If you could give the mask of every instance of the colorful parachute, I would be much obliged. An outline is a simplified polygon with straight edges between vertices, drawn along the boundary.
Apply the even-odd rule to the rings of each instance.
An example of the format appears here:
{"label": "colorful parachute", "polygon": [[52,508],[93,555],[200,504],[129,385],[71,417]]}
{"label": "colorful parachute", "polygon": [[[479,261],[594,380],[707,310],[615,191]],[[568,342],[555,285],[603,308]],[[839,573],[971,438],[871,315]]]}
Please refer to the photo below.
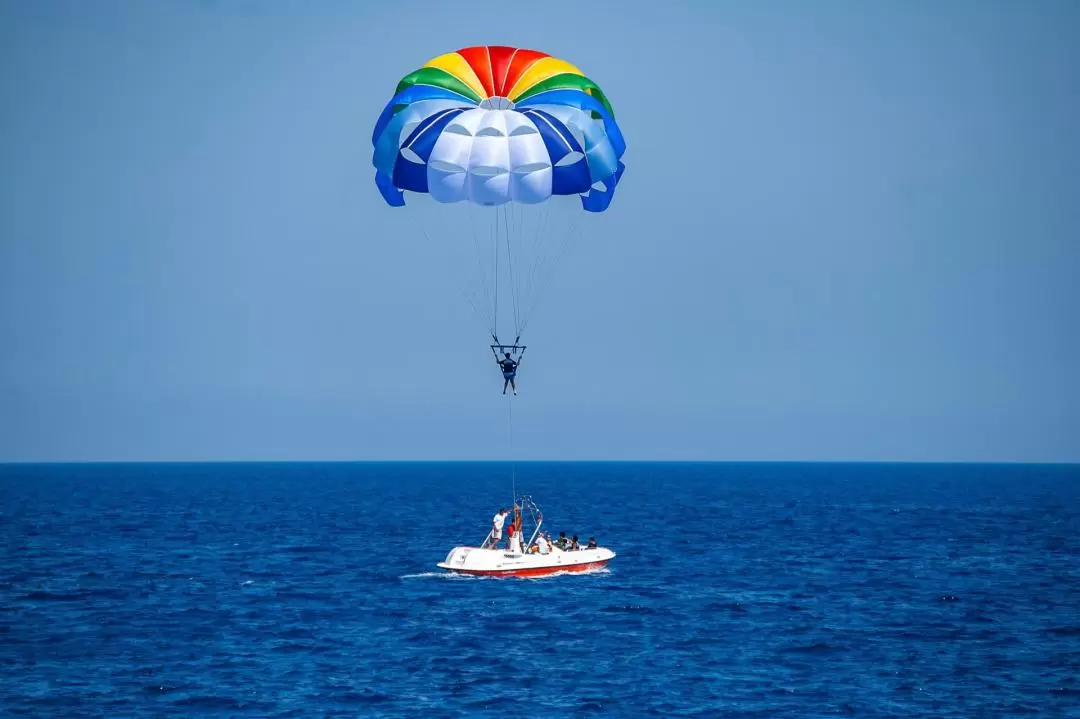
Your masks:
{"label": "colorful parachute", "polygon": [[372,137],[377,186],[389,205],[404,206],[404,192],[425,193],[439,203],[468,202],[484,206],[542,203],[553,196],[580,196],[583,209],[596,213],[607,209],[624,169],[621,159],[626,147],[609,101],[597,85],[571,64],[538,51],[500,46],[476,46],[441,55],[403,78],[377,121]]}
{"label": "colorful parachute", "polygon": [[600,88],[573,65],[538,51],[500,46],[479,46],[441,55],[403,78],[379,117],[372,136],[376,185],[387,203],[396,208],[410,204],[401,224],[415,224],[431,248],[446,254],[448,274],[458,279],[467,298],[499,347],[499,331],[511,329],[515,347],[556,267],[580,226],[608,208],[625,168],[621,160],[626,148],[609,101]]}

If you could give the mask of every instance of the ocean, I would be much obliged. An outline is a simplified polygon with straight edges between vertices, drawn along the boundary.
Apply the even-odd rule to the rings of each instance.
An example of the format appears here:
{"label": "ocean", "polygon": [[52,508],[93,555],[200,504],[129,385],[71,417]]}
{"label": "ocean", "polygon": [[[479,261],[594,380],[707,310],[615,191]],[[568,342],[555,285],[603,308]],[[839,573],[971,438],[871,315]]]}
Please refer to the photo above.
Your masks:
{"label": "ocean", "polygon": [[547,529],[596,539],[618,554],[605,571],[529,580],[447,576],[435,567],[453,546],[482,542],[495,510],[511,501],[511,472],[507,465],[455,463],[253,464],[0,465],[0,715],[39,717],[500,717],[833,717],[1080,717],[1080,467],[1043,465],[518,463],[512,484],[543,508]]}

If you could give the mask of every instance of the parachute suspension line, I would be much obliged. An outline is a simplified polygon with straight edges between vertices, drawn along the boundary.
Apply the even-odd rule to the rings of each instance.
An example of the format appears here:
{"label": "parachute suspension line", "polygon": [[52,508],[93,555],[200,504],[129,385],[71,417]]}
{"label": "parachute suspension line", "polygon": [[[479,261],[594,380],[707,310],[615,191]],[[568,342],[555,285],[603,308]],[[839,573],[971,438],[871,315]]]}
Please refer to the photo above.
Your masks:
{"label": "parachute suspension line", "polygon": [[529,308],[530,316],[543,299],[554,280],[555,270],[561,263],[562,259],[575,245],[581,226],[579,222],[580,215],[574,215],[568,222],[568,226],[563,233],[562,241],[551,262],[551,269],[542,280],[538,291],[535,296],[533,305]]}
{"label": "parachute suspension line", "polygon": [[537,291],[531,294],[531,300],[523,315],[521,333],[525,330],[532,318],[533,314],[544,298],[554,279],[555,268],[559,266],[563,257],[574,243],[570,242],[577,236],[581,226],[578,221],[581,216],[575,212],[567,222],[565,230],[560,233],[562,236],[557,249],[551,258],[545,257],[536,263],[541,267],[550,267],[550,271],[545,273],[537,270]]}
{"label": "parachute suspension line", "polygon": [[[537,221],[533,230],[532,244],[530,254],[532,261],[529,276],[527,280],[527,289],[528,305],[531,305],[535,294],[535,289],[542,265],[543,256],[541,251],[547,239],[547,227],[553,212],[554,202],[544,203],[538,215]],[[523,318],[523,324],[527,323],[528,319],[527,308]]]}
{"label": "parachute suspension line", "polygon": [[[543,247],[547,238],[546,230],[551,213],[552,203],[544,203],[539,214],[539,218],[534,228],[532,245],[530,254],[532,261],[526,285],[527,289],[526,294],[529,307],[534,303],[535,294],[534,289],[537,284],[543,262],[543,257],[540,251]],[[525,323],[527,324],[531,310],[526,310],[525,315]]]}
{"label": "parachute suspension line", "polygon": [[[504,218],[504,227],[506,234],[508,261],[513,289],[514,315],[514,324],[515,334],[520,335],[520,308],[522,304],[522,287],[521,282],[523,271],[527,265],[527,259],[523,254],[523,249],[520,241],[522,216],[521,203],[510,201],[506,206],[507,212]],[[516,268],[513,262],[516,258]]]}
{"label": "parachute suspension line", "polygon": [[[507,395],[507,432],[508,456],[510,460],[511,468],[512,498],[512,507],[516,506],[517,499],[516,490],[516,466],[513,449],[513,415],[512,411],[513,405],[513,395]],[[519,532],[521,527],[517,527]]]}
{"label": "parachute suspension line", "polygon": [[[490,333],[494,338],[496,334],[495,318],[490,306],[492,295],[487,275],[483,265],[483,250],[477,230],[472,203],[465,203],[469,219],[470,231],[474,248],[474,258],[484,297],[479,301],[484,307],[484,314]],[[478,303],[474,300],[474,305]]]}
{"label": "parachute suspension line", "polygon": [[495,212],[495,221],[493,229],[494,233],[494,318],[493,326],[494,328],[493,335],[497,342],[498,324],[499,277],[499,264],[498,217],[499,208],[496,205]]}
{"label": "parachute suspension line", "polygon": [[515,333],[519,338],[521,331],[518,307],[518,288],[515,281],[510,235],[506,210],[504,208],[503,217],[504,238],[506,245],[509,274]]}
{"label": "parachute suspension line", "polygon": [[[486,306],[486,300],[480,303],[474,292],[470,292],[469,283],[463,280],[459,286],[459,290],[466,301],[480,319],[487,324],[490,325],[492,321],[490,312]],[[413,222],[418,229],[420,234],[428,245],[435,246],[427,227],[418,219],[413,216]]]}

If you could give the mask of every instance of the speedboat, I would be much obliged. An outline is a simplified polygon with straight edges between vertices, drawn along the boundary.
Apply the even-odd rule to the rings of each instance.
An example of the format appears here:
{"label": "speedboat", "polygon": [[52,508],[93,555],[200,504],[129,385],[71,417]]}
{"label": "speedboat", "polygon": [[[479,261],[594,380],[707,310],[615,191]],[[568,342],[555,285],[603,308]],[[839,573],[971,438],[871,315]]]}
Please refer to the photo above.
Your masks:
{"label": "speedboat", "polygon": [[564,551],[555,547],[548,554],[534,553],[518,553],[500,549],[480,548],[463,546],[454,548],[437,566],[454,573],[488,576],[505,576],[534,577],[550,575],[560,572],[582,572],[603,567],[616,555],[609,549],[601,547],[571,551]]}
{"label": "speedboat", "polygon": [[507,577],[538,577],[564,572],[583,572],[604,567],[616,554],[609,549],[602,547],[563,550],[553,544],[549,549],[547,539],[539,532],[543,519],[539,509],[527,496],[514,506],[513,518],[516,527],[522,527],[521,510],[524,505],[533,516],[534,528],[528,544],[512,543],[510,549],[498,547],[493,543],[491,531],[480,547],[460,546],[452,549],[438,567],[453,573],[482,576]]}

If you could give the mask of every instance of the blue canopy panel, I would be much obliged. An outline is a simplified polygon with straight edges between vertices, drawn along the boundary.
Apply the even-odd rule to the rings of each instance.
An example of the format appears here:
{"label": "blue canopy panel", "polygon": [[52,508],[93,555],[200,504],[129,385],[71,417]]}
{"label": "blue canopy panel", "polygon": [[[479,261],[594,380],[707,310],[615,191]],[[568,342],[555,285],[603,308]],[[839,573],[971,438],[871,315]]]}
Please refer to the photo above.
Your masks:
{"label": "blue canopy panel", "polygon": [[375,125],[372,135],[372,144],[376,145],[379,137],[396,114],[405,107],[415,102],[438,99],[443,100],[459,101],[463,107],[475,107],[476,103],[464,96],[446,89],[429,85],[413,85],[394,95],[384,108]]}
{"label": "blue canopy panel", "polygon": [[572,133],[561,120],[548,113],[538,109],[533,108],[520,111],[529,118],[540,133],[550,158],[552,169],[552,195],[572,195],[587,192],[592,182],[585,152]]}
{"label": "blue canopy panel", "polygon": [[387,204],[393,207],[401,207],[405,205],[404,194],[401,190],[395,187],[390,177],[380,170],[377,170],[375,178],[376,185]]}
{"label": "blue canopy panel", "polygon": [[393,183],[398,189],[424,193],[428,193],[427,162],[438,139],[444,128],[456,117],[466,110],[463,108],[455,108],[442,111],[425,119],[414,129],[400,149],[394,166]]}
{"label": "blue canopy panel", "polygon": [[583,209],[589,212],[603,212],[608,208],[613,198],[616,187],[622,176],[626,166],[619,160],[617,170],[611,176],[601,181],[603,189],[592,187],[588,193],[581,198]]}
{"label": "blue canopy panel", "polygon": [[545,105],[572,107],[585,111],[593,112],[603,122],[604,128],[616,157],[621,158],[626,149],[626,142],[615,120],[599,100],[586,93],[579,90],[567,89],[557,89],[538,93],[518,103],[516,107],[535,107]]}
{"label": "blue canopy panel", "polygon": [[413,128],[425,119],[447,109],[461,108],[461,104],[457,101],[443,99],[419,100],[396,112],[382,131],[375,144],[372,162],[374,166],[389,176],[393,175],[393,169],[402,141],[402,131],[409,126]]}

